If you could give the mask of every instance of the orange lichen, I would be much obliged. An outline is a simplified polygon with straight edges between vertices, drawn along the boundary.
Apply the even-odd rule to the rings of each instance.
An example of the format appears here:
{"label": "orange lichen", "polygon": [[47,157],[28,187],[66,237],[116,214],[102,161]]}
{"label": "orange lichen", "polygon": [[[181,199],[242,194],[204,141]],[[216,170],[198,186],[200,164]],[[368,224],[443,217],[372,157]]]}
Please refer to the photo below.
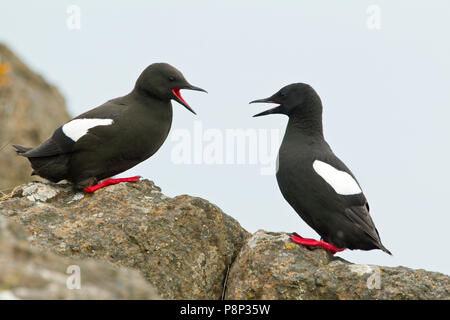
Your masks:
{"label": "orange lichen", "polygon": [[0,87],[8,85],[10,82],[7,76],[11,69],[11,67],[9,63],[0,63]]}

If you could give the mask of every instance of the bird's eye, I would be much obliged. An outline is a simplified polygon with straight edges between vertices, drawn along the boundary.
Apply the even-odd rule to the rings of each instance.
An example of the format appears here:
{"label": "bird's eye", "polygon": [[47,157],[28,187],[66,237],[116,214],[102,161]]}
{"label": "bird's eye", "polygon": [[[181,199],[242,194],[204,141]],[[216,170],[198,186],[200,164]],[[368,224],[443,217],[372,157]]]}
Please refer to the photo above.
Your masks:
{"label": "bird's eye", "polygon": [[286,94],[282,92],[283,93],[280,93],[281,98],[282,97],[285,97],[286,95]]}
{"label": "bird's eye", "polygon": [[171,76],[169,77],[169,81],[175,81],[175,77]]}

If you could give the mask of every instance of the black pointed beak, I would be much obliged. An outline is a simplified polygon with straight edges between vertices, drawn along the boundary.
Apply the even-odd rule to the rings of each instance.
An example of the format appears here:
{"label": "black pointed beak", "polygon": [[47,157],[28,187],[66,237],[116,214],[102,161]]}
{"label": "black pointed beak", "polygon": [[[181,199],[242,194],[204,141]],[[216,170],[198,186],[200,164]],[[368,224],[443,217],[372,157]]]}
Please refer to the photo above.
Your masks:
{"label": "black pointed beak", "polygon": [[183,89],[198,91],[201,91],[207,93],[207,91],[201,88],[189,84],[185,86],[184,86],[181,88],[176,88],[172,89],[172,94],[173,92],[176,101],[181,104],[187,109],[191,112],[196,115],[196,113],[183,98],[180,93],[180,90]]}
{"label": "black pointed beak", "polygon": [[[252,117],[256,117],[272,114],[282,113],[281,110],[281,105],[280,105],[276,107],[265,111],[255,115]],[[256,103],[279,103],[275,101],[274,101],[272,97],[270,97],[268,98],[255,100],[250,102],[249,104]]]}
{"label": "black pointed beak", "polygon": [[253,117],[257,117],[266,115],[273,114],[281,113],[281,109],[278,105],[278,107],[273,108],[260,113],[253,116]]}
{"label": "black pointed beak", "polygon": [[249,102],[249,104],[256,103],[277,103],[271,99],[273,98],[271,97],[268,98],[260,99]]}
{"label": "black pointed beak", "polygon": [[203,92],[208,93],[207,91],[201,88],[191,85],[188,86],[182,89],[194,90],[195,91],[199,91]]}

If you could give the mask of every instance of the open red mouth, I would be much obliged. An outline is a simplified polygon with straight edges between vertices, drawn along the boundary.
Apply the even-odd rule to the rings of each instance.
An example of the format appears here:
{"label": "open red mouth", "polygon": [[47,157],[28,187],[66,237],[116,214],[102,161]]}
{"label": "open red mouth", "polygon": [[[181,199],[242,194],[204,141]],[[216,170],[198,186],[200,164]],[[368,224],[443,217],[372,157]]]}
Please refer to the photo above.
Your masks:
{"label": "open red mouth", "polygon": [[183,98],[180,93],[181,88],[180,90],[180,88],[175,88],[173,89],[172,90],[172,91],[174,94],[176,96],[182,101],[187,104],[187,103]]}
{"label": "open red mouth", "polygon": [[180,103],[182,104],[189,110],[193,113],[196,114],[192,108],[189,105],[183,98],[180,93],[181,88],[176,88],[172,89],[173,94],[178,98]]}
{"label": "open red mouth", "polygon": [[174,100],[181,104],[194,114],[196,114],[192,108],[189,105],[183,98],[180,93],[180,90],[183,89],[193,90],[197,91],[201,91],[207,93],[205,90],[198,87],[192,86],[194,85],[187,85],[181,88],[174,88],[173,87],[172,92],[174,96]]}

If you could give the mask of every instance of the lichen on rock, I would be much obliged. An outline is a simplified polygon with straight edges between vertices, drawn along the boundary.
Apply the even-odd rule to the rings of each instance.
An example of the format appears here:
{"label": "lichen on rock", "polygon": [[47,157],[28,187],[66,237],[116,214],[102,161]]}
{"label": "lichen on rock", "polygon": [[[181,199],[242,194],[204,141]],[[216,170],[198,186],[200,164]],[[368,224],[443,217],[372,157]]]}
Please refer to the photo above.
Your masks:
{"label": "lichen on rock", "polygon": [[292,244],[287,233],[274,233],[260,230],[251,236],[241,250],[230,271],[226,292],[226,299],[377,299],[450,299],[450,277],[440,273],[409,269],[404,267],[386,267],[370,265],[358,265],[333,256],[323,249],[312,250],[300,245]]}
{"label": "lichen on rock", "polygon": [[93,194],[80,195],[73,190],[70,185],[35,182],[20,186],[14,189],[10,197],[0,203],[0,212],[21,224],[30,231],[32,244],[68,257],[89,257],[109,261],[115,264],[137,269],[158,289],[162,297],[170,299],[217,299],[221,297],[226,270],[238,253],[249,234],[232,218],[224,213],[216,206],[203,199],[185,195],[172,198],[165,196],[153,182],[146,180],[136,183],[123,183],[98,190]]}
{"label": "lichen on rock", "polygon": [[[48,251],[32,247],[26,239],[27,235],[21,226],[0,215],[0,300],[41,299],[160,299],[155,290],[137,271],[112,265],[104,261],[95,261],[91,259],[72,259],[61,257]],[[80,279],[73,283],[71,277],[77,276],[71,271],[76,269]]]}
{"label": "lichen on rock", "polygon": [[[145,282],[154,286],[163,299],[221,299],[251,299],[450,299],[450,276],[438,273],[399,267],[388,267],[372,265],[357,265],[333,256],[323,249],[312,250],[292,242],[287,233],[260,230],[251,235],[240,226],[238,222],[204,199],[183,195],[172,198],[164,195],[152,181],[144,180],[136,183],[122,183],[101,189],[92,194],[85,194],[74,191],[71,185],[36,182],[19,186],[0,201],[0,215],[21,225],[28,233],[21,236],[22,241],[39,248],[50,255],[56,254],[73,259],[94,259],[101,262],[137,270],[145,278]],[[18,291],[2,290],[0,273],[0,296],[13,299],[18,295]],[[45,280],[58,283],[58,277]],[[20,263],[19,268],[26,268],[25,262]],[[104,281],[114,281],[112,277]],[[35,263],[32,258],[28,263]]]}

